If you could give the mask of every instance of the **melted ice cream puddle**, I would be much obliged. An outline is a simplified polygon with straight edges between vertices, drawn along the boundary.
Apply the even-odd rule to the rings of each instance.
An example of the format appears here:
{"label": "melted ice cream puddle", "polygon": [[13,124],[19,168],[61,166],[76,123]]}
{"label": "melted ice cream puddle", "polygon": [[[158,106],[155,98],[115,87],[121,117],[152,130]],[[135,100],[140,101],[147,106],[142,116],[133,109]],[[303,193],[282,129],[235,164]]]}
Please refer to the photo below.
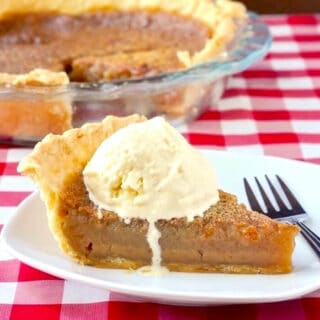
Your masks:
{"label": "melted ice cream puddle", "polygon": [[146,219],[149,224],[147,235],[147,240],[152,252],[152,265],[141,268],[141,272],[163,273],[163,267],[161,267],[161,249],[159,242],[161,235],[155,224],[160,219],[166,219],[186,217],[188,221],[192,221],[195,216],[201,216],[209,207],[217,202],[219,198],[215,172],[207,159],[187,143],[185,139],[171,126],[163,118],[155,118],[144,122],[132,124],[116,132],[101,144],[83,171],[84,182],[88,191],[90,199],[96,204],[99,210],[103,209],[117,213],[126,223],[130,223],[132,218]]}

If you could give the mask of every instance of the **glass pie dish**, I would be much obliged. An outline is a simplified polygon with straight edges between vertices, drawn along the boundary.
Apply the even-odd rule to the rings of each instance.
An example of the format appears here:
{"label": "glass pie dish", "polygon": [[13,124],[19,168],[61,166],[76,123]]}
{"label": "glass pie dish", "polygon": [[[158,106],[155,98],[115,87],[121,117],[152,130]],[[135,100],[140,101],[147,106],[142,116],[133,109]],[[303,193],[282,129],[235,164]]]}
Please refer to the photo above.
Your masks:
{"label": "glass pie dish", "polygon": [[[125,116],[135,113],[142,114],[149,118],[159,115],[165,116],[168,121],[177,126],[195,118],[209,105],[213,105],[219,101],[225,89],[229,76],[244,70],[264,56],[270,47],[272,39],[268,28],[258,15],[249,12],[247,23],[239,25],[237,33],[233,40],[228,46],[227,51],[219,55],[213,60],[181,71],[164,73],[143,78],[93,83],[72,83],[60,86],[0,86],[0,120],[2,124],[0,130],[0,143],[20,145],[32,145],[38,141],[46,134],[55,131],[46,125],[49,118],[54,123],[57,130],[63,131],[63,127],[58,127],[65,119],[65,115],[61,108],[62,105],[67,105],[71,110],[71,117],[68,121],[72,127],[79,127],[85,123],[99,121],[107,115]],[[44,116],[39,115],[44,112]]]}

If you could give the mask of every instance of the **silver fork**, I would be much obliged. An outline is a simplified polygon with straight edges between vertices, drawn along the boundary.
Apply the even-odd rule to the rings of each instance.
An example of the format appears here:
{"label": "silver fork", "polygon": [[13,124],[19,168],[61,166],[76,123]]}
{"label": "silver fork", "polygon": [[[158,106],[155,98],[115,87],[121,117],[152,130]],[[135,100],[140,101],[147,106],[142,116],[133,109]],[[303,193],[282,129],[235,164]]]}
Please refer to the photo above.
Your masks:
{"label": "silver fork", "polygon": [[260,212],[265,214],[274,219],[279,220],[286,221],[297,225],[301,228],[301,233],[317,255],[320,259],[320,237],[314,233],[311,229],[306,226],[303,221],[307,220],[307,214],[292,192],[280,177],[277,174],[276,177],[291,207],[291,209],[286,206],[278,192],[275,187],[271,182],[268,176],[266,174],[265,177],[275,200],[278,206],[279,206],[279,210],[276,209],[271,202],[266,192],[257,178],[255,176],[255,181],[261,194],[264,203],[267,209],[267,213],[263,211],[251,187],[246,178],[243,179],[246,193],[248,200],[252,210]]}

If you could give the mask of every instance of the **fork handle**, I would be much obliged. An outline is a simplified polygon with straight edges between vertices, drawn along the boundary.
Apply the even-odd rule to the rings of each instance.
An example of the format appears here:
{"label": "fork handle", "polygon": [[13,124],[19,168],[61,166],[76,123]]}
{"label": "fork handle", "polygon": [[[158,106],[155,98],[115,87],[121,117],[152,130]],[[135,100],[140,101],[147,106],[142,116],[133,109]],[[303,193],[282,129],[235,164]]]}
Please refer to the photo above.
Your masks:
{"label": "fork handle", "polygon": [[296,224],[301,228],[301,233],[312,248],[319,258],[320,258],[320,237],[316,235],[313,231],[302,222],[298,222],[297,220]]}

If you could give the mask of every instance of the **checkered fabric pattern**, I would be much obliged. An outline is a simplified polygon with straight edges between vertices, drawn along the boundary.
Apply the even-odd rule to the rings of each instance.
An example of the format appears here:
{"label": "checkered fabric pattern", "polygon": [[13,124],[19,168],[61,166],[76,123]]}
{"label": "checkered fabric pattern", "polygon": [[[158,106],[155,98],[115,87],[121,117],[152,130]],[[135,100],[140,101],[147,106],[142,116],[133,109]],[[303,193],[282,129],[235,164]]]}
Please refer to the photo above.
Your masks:
{"label": "checkered fabric pattern", "polygon": [[[282,15],[280,16],[266,16],[265,21],[269,24],[274,37],[274,42],[270,52],[264,61],[258,63],[230,80],[223,99],[218,105],[209,107],[197,120],[182,128],[183,133],[193,145],[224,149],[247,153],[272,155],[302,160],[320,164],[320,15]],[[125,319],[162,319],[167,320],[190,319],[238,319],[240,314],[243,319],[266,319],[315,320],[320,318],[320,290],[300,299],[280,303],[203,307],[190,307],[162,305],[147,303],[138,303],[124,296],[71,281],[66,281],[52,276],[25,265],[12,257],[0,245],[0,319],[53,319],[108,319],[112,320]],[[27,178],[19,176],[16,170],[19,161],[30,149],[0,147],[0,230],[22,199],[34,190],[34,186]]]}
{"label": "checkered fabric pattern", "polygon": [[270,26],[273,36],[273,45],[267,57],[244,72],[238,74],[229,80],[228,88],[221,102],[216,106],[212,106],[196,121],[185,128],[185,134],[191,143],[195,145],[226,149],[232,151],[259,154],[271,155],[320,163],[320,23],[319,16],[269,16],[264,19]]}

